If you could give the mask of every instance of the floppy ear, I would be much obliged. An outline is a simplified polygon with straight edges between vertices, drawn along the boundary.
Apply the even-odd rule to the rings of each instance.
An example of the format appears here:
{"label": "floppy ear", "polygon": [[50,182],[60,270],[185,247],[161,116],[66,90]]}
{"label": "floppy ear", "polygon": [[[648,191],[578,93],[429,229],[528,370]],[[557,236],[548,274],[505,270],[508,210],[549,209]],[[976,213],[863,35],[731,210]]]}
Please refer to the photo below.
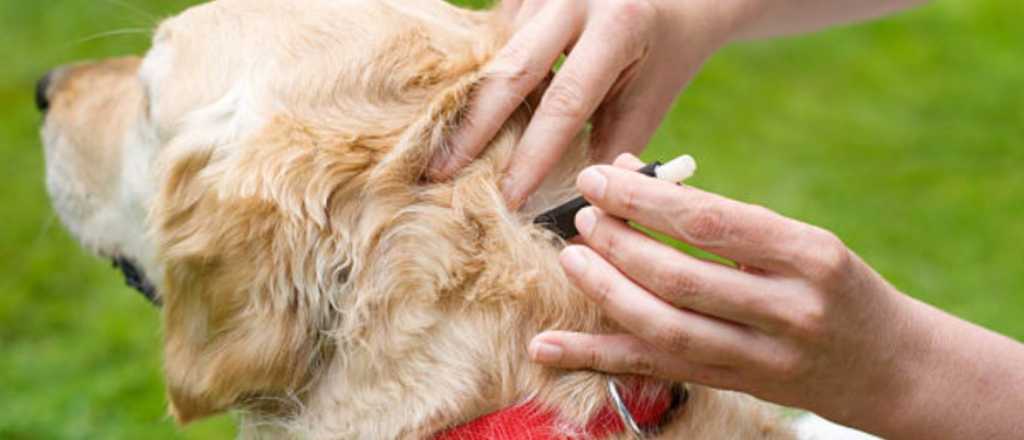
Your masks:
{"label": "floppy ear", "polygon": [[271,279],[274,263],[264,254],[274,246],[275,234],[282,222],[273,205],[250,201],[225,202],[200,189],[197,174],[210,158],[198,155],[186,159],[170,172],[174,186],[164,194],[160,218],[165,264],[164,299],[165,365],[171,410],[177,421],[184,423],[222,411],[244,399],[294,390],[304,381],[311,351],[312,332],[299,298],[288,298],[293,292],[280,292]]}
{"label": "floppy ear", "polygon": [[[423,183],[429,162],[435,154],[450,154],[450,137],[463,121],[472,95],[483,78],[479,72],[464,74],[458,81],[440,90],[424,112],[405,129],[394,147],[370,173],[368,185],[371,191],[384,194],[405,192],[409,188]],[[466,167],[464,174],[471,174],[472,170],[484,168],[492,174],[502,172],[512,152],[512,148],[520,136],[528,116],[525,105],[514,112],[504,124],[477,161]]]}
{"label": "floppy ear", "polygon": [[[265,275],[256,271],[228,269],[239,264],[233,256],[217,256],[216,261],[206,262],[197,260],[176,262],[168,268],[165,320],[165,364],[171,412],[181,424],[247,403],[257,403],[259,398],[294,394],[306,380],[315,350],[316,337],[300,306],[293,304],[279,309],[265,302],[274,302],[271,298],[253,299],[255,295],[274,295],[279,292],[259,292],[261,288],[255,285]],[[256,261],[245,265],[260,265],[258,257]]]}
{"label": "floppy ear", "polygon": [[215,159],[208,149],[173,148],[152,216],[165,270],[163,286],[164,306],[165,367],[171,410],[178,421],[184,423],[234,407],[258,406],[263,412],[288,409],[268,406],[269,402],[281,402],[300,393],[318,362],[330,353],[322,345],[321,330],[328,326],[330,294],[344,284],[350,250],[345,248],[351,212],[331,209],[363,187],[366,167],[380,159],[375,146],[311,138],[310,130],[287,121],[275,121],[272,126],[249,141],[220,151],[228,152]]}

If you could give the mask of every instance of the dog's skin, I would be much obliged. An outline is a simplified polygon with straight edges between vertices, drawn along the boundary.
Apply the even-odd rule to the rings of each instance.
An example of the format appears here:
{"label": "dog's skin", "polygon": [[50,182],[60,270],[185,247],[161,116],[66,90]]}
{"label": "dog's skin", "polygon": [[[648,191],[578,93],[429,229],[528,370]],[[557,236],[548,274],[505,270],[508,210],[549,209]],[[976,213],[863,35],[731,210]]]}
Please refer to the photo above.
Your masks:
{"label": "dog's skin", "polygon": [[[43,131],[49,187],[56,210],[74,235],[96,255],[136,260],[157,287],[163,300],[166,380],[172,414],[183,423],[231,409],[243,410],[244,434],[306,438],[420,438],[530,399],[556,410],[567,428],[581,426],[606,404],[606,376],[598,373],[554,371],[529,363],[526,342],[540,330],[614,331],[614,326],[567,281],[556,259],[562,243],[529,219],[572,196],[572,179],[585,162],[586,134],[522,212],[508,212],[497,188],[506,161],[526,122],[526,105],[507,123],[482,157],[449,183],[427,183],[422,177],[427,162],[457,125],[483,67],[509,35],[496,13],[464,11],[436,0],[220,0],[191,9],[159,26],[148,56],[76,65],[56,71],[48,91],[51,103]],[[663,434],[673,438],[792,438],[773,408],[740,394],[692,386],[688,403]]]}

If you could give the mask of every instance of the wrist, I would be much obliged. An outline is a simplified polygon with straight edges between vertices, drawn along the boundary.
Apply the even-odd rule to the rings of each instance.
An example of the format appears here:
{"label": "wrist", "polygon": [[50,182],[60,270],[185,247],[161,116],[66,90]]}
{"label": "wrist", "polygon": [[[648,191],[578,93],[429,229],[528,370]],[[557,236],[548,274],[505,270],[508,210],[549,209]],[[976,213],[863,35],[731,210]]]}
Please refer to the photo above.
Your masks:
{"label": "wrist", "polygon": [[935,388],[934,377],[941,376],[939,369],[943,366],[935,331],[940,317],[933,308],[893,289],[897,312],[892,315],[896,318],[889,338],[889,356],[880,358],[879,366],[888,364],[889,368],[878,368],[878,393],[864,408],[865,412],[858,421],[862,428],[881,435],[885,438],[914,438],[914,428],[922,419],[921,409],[929,407],[925,403],[934,397]]}
{"label": "wrist", "polygon": [[834,388],[836,394],[826,399],[815,398],[814,402],[825,406],[807,408],[838,423],[888,438],[920,438],[907,435],[908,430],[920,417],[921,403],[933,388],[931,381],[941,363],[936,362],[936,346],[933,330],[935,317],[931,308],[902,293],[879,278],[882,287],[870,302],[870,332],[861,336],[861,341],[846,341],[856,347],[854,356],[848,359],[846,374],[837,374],[844,383]]}
{"label": "wrist", "polygon": [[1018,367],[1024,363],[1024,352],[1019,343],[962,320],[908,296],[899,294],[903,316],[907,316],[898,332],[891,337],[893,351],[892,368],[879,368],[894,379],[886,384],[886,391],[875,396],[873,405],[861,406],[864,410],[851,425],[890,438],[927,438],[936,440],[966,438],[1003,438],[1007,433],[1007,422],[1000,419],[1001,405],[1013,410],[1002,412],[1016,415],[1024,402],[1024,375]]}
{"label": "wrist", "polygon": [[890,438],[928,438],[937,440],[967,438],[1010,438],[1010,432],[1019,432],[1024,425],[1017,416],[1024,405],[1024,374],[1020,367],[1024,362],[1024,347],[1018,342],[963,320],[924,303],[908,298],[921,310],[918,330],[920,347],[903,372],[911,378],[911,386],[894,413],[886,436]]}

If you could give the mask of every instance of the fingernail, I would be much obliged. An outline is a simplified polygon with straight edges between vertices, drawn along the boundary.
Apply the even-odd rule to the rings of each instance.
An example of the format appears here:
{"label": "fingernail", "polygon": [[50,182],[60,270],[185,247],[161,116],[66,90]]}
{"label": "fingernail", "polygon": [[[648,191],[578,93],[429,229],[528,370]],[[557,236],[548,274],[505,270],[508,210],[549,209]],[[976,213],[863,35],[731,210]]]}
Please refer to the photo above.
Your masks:
{"label": "fingernail", "polygon": [[579,246],[571,246],[562,251],[560,260],[565,270],[571,274],[578,274],[583,273],[586,268],[588,263],[586,257],[578,247]]}
{"label": "fingernail", "polygon": [[551,363],[560,361],[563,355],[564,351],[560,346],[546,342],[537,340],[530,343],[529,352],[531,359],[537,362],[546,363]]}
{"label": "fingernail", "polygon": [[589,207],[580,211],[575,218],[575,224],[579,232],[586,237],[590,235],[596,223],[597,219],[595,209],[591,207]]}
{"label": "fingernail", "polygon": [[625,161],[632,162],[630,163],[642,162],[638,157],[631,153],[627,152],[620,154],[616,161],[616,162]]}
{"label": "fingernail", "polygon": [[594,166],[583,171],[578,177],[577,186],[583,194],[589,198],[598,200],[603,199],[607,184],[607,178],[599,171]]}
{"label": "fingernail", "polygon": [[645,164],[639,157],[631,153],[624,153],[628,160],[631,164],[632,167],[643,167]]}

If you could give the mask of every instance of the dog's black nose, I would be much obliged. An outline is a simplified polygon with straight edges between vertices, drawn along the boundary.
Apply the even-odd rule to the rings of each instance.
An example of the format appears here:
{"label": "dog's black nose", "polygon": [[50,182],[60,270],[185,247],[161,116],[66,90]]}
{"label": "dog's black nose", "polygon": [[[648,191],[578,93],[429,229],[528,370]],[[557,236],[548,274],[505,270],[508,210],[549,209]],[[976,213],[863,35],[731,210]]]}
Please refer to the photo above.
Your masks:
{"label": "dog's black nose", "polygon": [[53,71],[49,71],[36,83],[35,98],[36,105],[38,110],[45,113],[49,109],[50,103],[49,96],[49,89],[53,74]]}

